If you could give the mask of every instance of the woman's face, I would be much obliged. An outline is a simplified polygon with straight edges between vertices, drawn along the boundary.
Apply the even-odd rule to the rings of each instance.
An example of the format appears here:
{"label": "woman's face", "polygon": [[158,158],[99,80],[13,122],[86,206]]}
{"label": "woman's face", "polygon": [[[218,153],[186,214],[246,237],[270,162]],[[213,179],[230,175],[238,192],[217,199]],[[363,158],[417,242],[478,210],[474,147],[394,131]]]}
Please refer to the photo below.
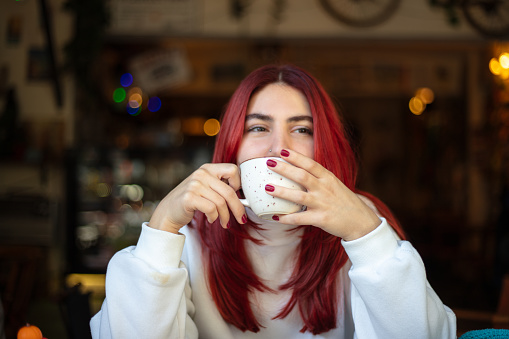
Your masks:
{"label": "woman's face", "polygon": [[237,156],[237,164],[256,157],[279,156],[281,149],[291,149],[314,159],[313,122],[308,102],[302,93],[290,86],[283,84],[269,84],[252,96],[247,109],[243,138]]}

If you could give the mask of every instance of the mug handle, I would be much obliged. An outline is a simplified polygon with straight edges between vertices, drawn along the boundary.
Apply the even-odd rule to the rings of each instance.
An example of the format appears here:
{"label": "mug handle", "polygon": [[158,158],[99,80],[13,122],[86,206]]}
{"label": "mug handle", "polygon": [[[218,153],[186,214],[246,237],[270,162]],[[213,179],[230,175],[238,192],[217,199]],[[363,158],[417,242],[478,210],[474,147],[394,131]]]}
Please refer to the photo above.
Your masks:
{"label": "mug handle", "polygon": [[249,203],[247,199],[239,199],[242,204],[246,207],[250,207]]}

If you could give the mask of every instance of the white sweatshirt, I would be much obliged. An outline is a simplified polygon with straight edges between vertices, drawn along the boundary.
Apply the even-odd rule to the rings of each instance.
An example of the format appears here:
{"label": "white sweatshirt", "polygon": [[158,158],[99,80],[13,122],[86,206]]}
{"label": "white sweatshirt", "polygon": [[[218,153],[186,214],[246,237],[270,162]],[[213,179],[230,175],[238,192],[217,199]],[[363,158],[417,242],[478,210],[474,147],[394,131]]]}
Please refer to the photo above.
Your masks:
{"label": "white sweatshirt", "polygon": [[[255,338],[295,339],[314,338],[404,339],[433,338],[456,338],[456,319],[454,313],[442,303],[427,281],[424,265],[419,255],[409,242],[399,240],[383,217],[380,226],[360,239],[342,243],[350,259],[340,271],[340,297],[337,328],[319,335],[298,332],[303,326],[296,306],[285,319],[271,320],[288,301],[289,292],[254,292],[251,298],[254,313],[264,327],[257,333],[241,331],[223,320],[210,295],[202,262],[199,236],[195,230],[184,227],[178,235],[154,229],[144,224],[137,246],[127,248],[117,253],[109,263],[106,280],[106,297],[101,310],[91,320],[92,338],[200,338],[204,339]],[[264,245],[257,245],[248,241],[246,247],[256,273],[273,288],[286,281],[291,274],[295,258],[295,251],[300,240],[298,232],[287,232],[287,226],[272,222],[265,225],[266,231],[251,233],[264,240]]]}

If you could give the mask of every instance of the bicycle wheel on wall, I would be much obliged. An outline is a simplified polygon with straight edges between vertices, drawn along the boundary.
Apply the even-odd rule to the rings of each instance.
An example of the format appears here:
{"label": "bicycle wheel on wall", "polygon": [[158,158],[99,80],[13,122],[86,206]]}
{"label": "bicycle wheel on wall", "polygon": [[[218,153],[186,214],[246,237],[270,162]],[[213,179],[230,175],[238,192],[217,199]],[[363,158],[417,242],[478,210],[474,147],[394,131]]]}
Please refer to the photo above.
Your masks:
{"label": "bicycle wheel on wall", "polygon": [[487,37],[500,38],[509,37],[509,0],[466,0],[462,2],[462,10],[467,21],[479,32]]}
{"label": "bicycle wheel on wall", "polygon": [[356,27],[369,27],[377,25],[389,19],[397,10],[400,4],[401,0],[320,0],[320,3],[330,16],[345,24]]}

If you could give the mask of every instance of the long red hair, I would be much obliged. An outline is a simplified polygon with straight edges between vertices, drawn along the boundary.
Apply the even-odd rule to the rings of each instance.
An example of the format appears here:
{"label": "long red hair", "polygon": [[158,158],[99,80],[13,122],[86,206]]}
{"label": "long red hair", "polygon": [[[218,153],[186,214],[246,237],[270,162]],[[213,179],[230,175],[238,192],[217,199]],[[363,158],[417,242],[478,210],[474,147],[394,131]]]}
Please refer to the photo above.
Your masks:
{"label": "long red hair", "polygon": [[[295,66],[287,65],[268,65],[255,70],[244,79],[232,96],[223,114],[221,128],[217,137],[213,159],[213,163],[236,163],[237,154],[243,135],[247,106],[252,95],[267,85],[278,82],[287,84],[302,92],[309,102],[314,124],[314,150],[315,160],[334,174],[350,189],[368,197],[397,232],[401,238],[405,238],[402,229],[388,208],[376,197],[356,189],[357,165],[355,156],[345,131],[344,126],[332,101],[319,82],[307,72]],[[210,292],[222,317],[229,323],[244,331],[258,332],[262,326],[253,314],[249,300],[249,292],[255,290],[269,290],[254,272],[247,255],[244,241],[257,241],[248,234],[248,227],[259,227],[250,221],[245,226],[239,227],[234,217],[230,218],[231,227],[227,232],[216,221],[213,225],[209,224],[202,213],[196,213],[192,226],[198,230],[203,247],[203,255]],[[338,290],[338,272],[348,259],[340,239],[316,227],[304,226],[304,234],[298,249],[298,259],[291,278],[279,289],[289,289],[292,295],[288,303],[275,318],[284,318],[297,306],[304,325],[300,332],[308,331],[314,334],[326,332],[336,327],[339,299]]]}

